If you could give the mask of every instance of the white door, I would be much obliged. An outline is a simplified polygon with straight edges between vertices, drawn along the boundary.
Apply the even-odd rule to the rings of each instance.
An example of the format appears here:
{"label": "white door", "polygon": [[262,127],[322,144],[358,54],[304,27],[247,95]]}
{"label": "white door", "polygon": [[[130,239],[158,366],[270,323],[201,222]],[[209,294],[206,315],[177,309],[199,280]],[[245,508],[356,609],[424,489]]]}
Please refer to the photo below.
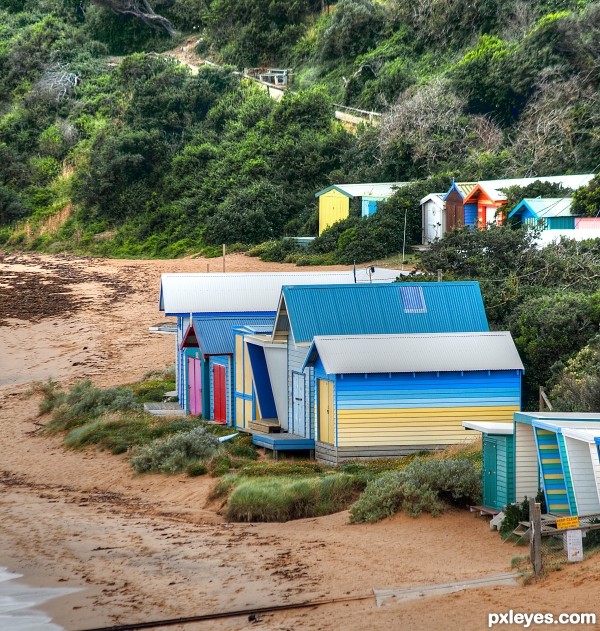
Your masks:
{"label": "white door", "polygon": [[305,422],[305,378],[304,374],[297,373],[293,373],[292,388],[292,427],[290,428],[290,432],[304,437],[306,433]]}

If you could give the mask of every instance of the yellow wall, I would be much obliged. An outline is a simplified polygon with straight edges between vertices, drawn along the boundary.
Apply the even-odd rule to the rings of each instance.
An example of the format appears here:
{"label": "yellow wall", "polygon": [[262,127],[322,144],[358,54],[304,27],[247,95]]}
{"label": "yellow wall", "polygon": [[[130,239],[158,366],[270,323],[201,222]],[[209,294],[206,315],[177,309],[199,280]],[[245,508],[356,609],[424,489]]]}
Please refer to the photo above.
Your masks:
{"label": "yellow wall", "polygon": [[319,235],[328,227],[339,221],[349,217],[349,198],[343,194],[336,190],[332,190],[319,197]]}
{"label": "yellow wall", "polygon": [[434,444],[447,445],[474,439],[475,432],[466,431],[462,426],[462,421],[477,421],[512,422],[514,412],[520,411],[518,406],[433,408],[377,409],[347,410],[338,410],[338,446],[420,445]]}

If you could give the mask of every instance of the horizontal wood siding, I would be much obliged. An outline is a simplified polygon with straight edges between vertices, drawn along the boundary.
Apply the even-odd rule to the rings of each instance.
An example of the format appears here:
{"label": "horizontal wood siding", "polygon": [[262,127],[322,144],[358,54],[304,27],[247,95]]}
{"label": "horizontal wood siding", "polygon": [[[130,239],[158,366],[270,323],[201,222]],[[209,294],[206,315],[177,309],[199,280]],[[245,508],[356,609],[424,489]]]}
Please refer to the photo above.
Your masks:
{"label": "horizontal wood siding", "polygon": [[461,426],[465,420],[512,422],[514,412],[520,410],[520,374],[516,371],[497,371],[499,372],[431,373],[371,375],[339,375],[336,380],[338,432],[338,446],[421,445],[425,444],[446,445],[471,440],[475,437]]}
{"label": "horizontal wood siding", "polygon": [[569,465],[568,457],[566,449],[565,440],[562,434],[557,434],[557,440],[559,448],[560,456],[562,463],[570,510],[571,515],[577,515],[577,508],[572,477]]}
{"label": "horizontal wood siding", "polygon": [[599,498],[600,496],[600,451],[599,447],[595,444],[589,444],[589,449],[590,451],[592,464],[595,478],[596,487]]}
{"label": "horizontal wood siding", "polygon": [[575,438],[565,437],[565,443],[571,475],[577,508],[577,514],[582,515],[596,513],[600,513],[600,504],[593,465],[590,455],[589,443],[574,439]]}
{"label": "horizontal wood siding", "polygon": [[515,501],[520,502],[525,497],[535,497],[540,487],[539,480],[539,471],[537,450],[532,425],[517,422],[515,425]]}

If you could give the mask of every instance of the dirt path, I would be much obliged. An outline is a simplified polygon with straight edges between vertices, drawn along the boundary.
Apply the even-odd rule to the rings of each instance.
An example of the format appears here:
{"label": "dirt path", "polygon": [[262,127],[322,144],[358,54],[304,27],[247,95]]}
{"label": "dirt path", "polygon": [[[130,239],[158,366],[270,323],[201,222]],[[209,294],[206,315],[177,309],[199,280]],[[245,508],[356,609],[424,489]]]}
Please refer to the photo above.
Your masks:
{"label": "dirt path", "polygon": [[[23,255],[5,256],[0,268],[0,460],[0,564],[23,573],[30,584],[81,587],[82,591],[49,604],[47,608],[68,629],[294,602],[309,599],[362,595],[374,588],[410,587],[481,577],[509,571],[511,558],[525,551],[502,543],[483,520],[462,512],[414,520],[402,515],[375,525],[349,526],[346,513],[284,524],[226,524],[206,502],[212,479],[133,475],[125,459],[96,451],[74,452],[63,449],[60,439],[41,436],[35,423],[38,399],[23,394],[31,381],[51,377],[67,383],[87,376],[102,386],[135,381],[150,369],[161,369],[173,361],[173,337],[149,334],[148,326],[163,320],[156,307],[160,272],[206,271],[206,260],[126,261]],[[266,629],[484,629],[489,611],[594,611],[600,588],[600,564],[595,559],[556,574],[542,584],[523,588],[494,587],[377,608],[372,600],[264,616],[259,626],[240,618],[188,627],[200,629],[243,629],[256,626]],[[288,265],[265,264],[239,254],[227,258],[228,271],[290,269]],[[217,269],[221,260],[211,260],[211,269]]]}

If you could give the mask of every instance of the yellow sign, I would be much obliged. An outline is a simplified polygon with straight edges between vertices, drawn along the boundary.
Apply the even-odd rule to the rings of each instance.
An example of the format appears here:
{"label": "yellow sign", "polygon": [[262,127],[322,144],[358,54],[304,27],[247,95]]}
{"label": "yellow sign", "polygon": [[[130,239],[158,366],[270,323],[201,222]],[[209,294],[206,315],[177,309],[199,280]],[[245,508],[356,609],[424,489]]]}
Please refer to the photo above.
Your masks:
{"label": "yellow sign", "polygon": [[556,525],[557,529],[562,529],[575,528],[579,527],[579,520],[578,516],[571,516],[573,517],[556,518]]}

